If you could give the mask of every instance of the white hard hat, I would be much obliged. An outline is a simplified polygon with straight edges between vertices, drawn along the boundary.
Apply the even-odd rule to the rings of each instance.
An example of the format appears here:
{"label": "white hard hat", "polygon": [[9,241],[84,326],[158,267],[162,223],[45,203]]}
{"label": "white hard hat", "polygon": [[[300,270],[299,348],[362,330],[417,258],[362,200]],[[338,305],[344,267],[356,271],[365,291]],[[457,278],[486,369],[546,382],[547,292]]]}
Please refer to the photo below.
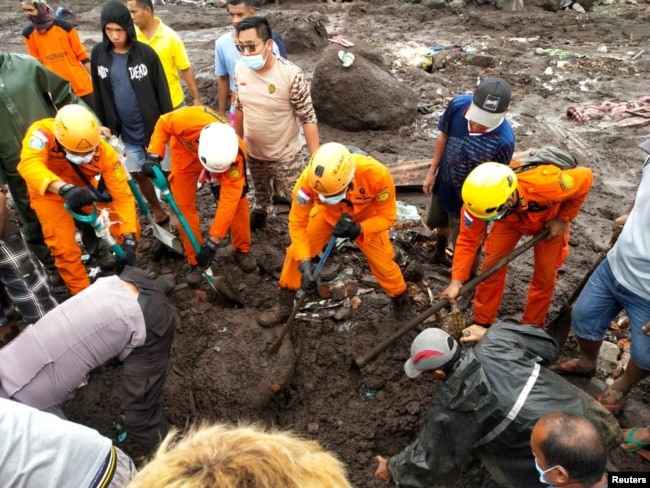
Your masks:
{"label": "white hard hat", "polygon": [[239,142],[237,134],[232,127],[224,123],[218,122],[206,125],[202,130],[199,137],[198,155],[199,160],[203,167],[212,172],[223,172],[234,162],[237,156],[239,148]]}

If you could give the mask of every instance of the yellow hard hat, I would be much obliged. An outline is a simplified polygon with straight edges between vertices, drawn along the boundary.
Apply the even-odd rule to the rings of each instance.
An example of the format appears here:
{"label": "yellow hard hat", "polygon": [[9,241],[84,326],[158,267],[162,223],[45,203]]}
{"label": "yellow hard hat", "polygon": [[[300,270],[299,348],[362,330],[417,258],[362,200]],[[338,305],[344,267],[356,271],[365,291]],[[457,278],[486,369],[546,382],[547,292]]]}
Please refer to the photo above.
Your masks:
{"label": "yellow hard hat", "polygon": [[517,188],[517,178],[513,170],[505,164],[494,162],[486,162],[481,164],[469,173],[462,187],[462,197],[467,209],[472,215],[485,220],[494,220],[498,218],[507,210],[506,203]]}
{"label": "yellow hard hat", "polygon": [[99,143],[101,138],[100,126],[98,121],[94,114],[88,109],[78,104],[71,104],[63,107],[59,110],[54,120],[54,134],[58,142],[67,150],[81,153],[93,151]]}
{"label": "yellow hard hat", "polygon": [[343,145],[338,143],[326,143],[318,148],[311,157],[308,169],[309,183],[313,190],[325,197],[338,194],[347,188],[353,178],[355,170],[355,162],[353,157],[349,150]]}

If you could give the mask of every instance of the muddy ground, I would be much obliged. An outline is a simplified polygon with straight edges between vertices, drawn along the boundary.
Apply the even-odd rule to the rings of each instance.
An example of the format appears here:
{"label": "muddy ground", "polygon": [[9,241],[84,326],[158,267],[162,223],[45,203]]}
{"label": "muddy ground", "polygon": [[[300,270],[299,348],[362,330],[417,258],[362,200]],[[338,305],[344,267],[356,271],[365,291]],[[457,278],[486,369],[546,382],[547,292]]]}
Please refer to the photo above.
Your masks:
{"label": "muddy ground", "polygon": [[[336,141],[361,147],[384,163],[427,158],[432,154],[438,117],[452,95],[471,91],[479,77],[502,76],[511,83],[514,93],[509,119],[515,128],[518,150],[550,144],[566,147],[595,172],[595,183],[584,208],[572,226],[571,254],[561,270],[549,321],[553,317],[609,240],[611,221],[628,207],[635,193],[643,158],[637,145],[650,135],[649,127],[620,127],[616,120],[606,119],[581,125],[566,117],[567,107],[634,100],[649,94],[650,40],[650,4],[595,6],[591,13],[545,11],[534,2],[519,13],[502,12],[489,5],[436,9],[395,0],[356,2],[343,3],[286,3],[262,7],[262,12],[305,17],[316,11],[323,15],[329,34],[341,34],[370,43],[383,55],[387,67],[414,90],[431,113],[421,115],[397,131],[347,133],[320,123],[321,142]],[[374,454],[394,455],[415,438],[431,403],[435,383],[407,380],[402,369],[410,343],[420,328],[407,334],[361,370],[352,367],[353,358],[369,350],[401,325],[391,319],[389,299],[378,290],[361,295],[361,306],[341,319],[326,318],[296,321],[277,362],[264,357],[279,330],[265,331],[255,323],[255,316],[270,305],[278,291],[276,277],[287,241],[286,214],[280,213],[265,230],[253,233],[253,250],[263,270],[244,276],[223,246],[215,267],[242,296],[246,307],[238,309],[211,295],[205,284],[198,291],[183,283],[187,266],[179,259],[162,252],[146,233],[138,265],[156,274],[176,274],[178,285],[170,297],[178,309],[178,325],[164,397],[166,412],[172,424],[181,428],[196,420],[259,421],[291,429],[319,441],[346,461],[352,483],[359,487],[383,486],[371,476],[375,468]],[[186,44],[205,104],[216,105],[213,41],[228,28],[226,9],[190,4],[156,5],[156,14],[179,33]],[[116,439],[120,410],[120,366],[113,363],[92,374],[90,382],[66,407],[67,415]],[[432,244],[420,227],[392,232],[400,263],[410,277],[410,290],[422,310],[428,306],[427,285],[434,295],[444,288],[449,269],[431,264]],[[527,254],[511,267],[500,317],[520,317],[530,278],[532,254]],[[79,31],[88,48],[99,39],[99,1],[83,0],[60,4],[76,13]],[[0,49],[25,53],[19,34],[24,21],[17,1],[0,0],[4,18]],[[629,410],[619,418],[624,427],[649,423],[646,381],[632,391]],[[486,472],[471,462],[463,473],[445,486],[494,486]],[[332,257],[351,269],[358,280],[370,272],[359,252],[347,247]],[[444,48],[433,74],[418,68],[422,53],[434,45],[466,47],[463,53]],[[611,458],[616,469],[642,471],[650,468],[640,457],[615,450]],[[303,68],[310,79],[320,52],[290,53],[290,59]],[[425,213],[428,199],[419,192],[400,192],[398,198]],[[214,209],[214,200],[205,188],[198,198],[206,229]],[[559,58],[535,54],[536,48],[559,48],[572,54],[558,67]],[[127,437],[122,447],[136,457],[142,453]],[[562,354],[575,355],[575,342],[570,339]]]}

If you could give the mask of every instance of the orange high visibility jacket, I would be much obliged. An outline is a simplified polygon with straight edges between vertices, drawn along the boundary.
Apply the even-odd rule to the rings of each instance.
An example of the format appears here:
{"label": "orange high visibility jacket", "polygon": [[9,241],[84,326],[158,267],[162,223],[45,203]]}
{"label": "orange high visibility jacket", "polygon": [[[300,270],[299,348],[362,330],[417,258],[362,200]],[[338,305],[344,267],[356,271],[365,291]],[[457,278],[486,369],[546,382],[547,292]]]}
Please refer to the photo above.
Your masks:
{"label": "orange high visibility jacket", "polygon": [[349,213],[355,222],[360,224],[365,235],[386,231],[394,225],[397,215],[396,193],[392,176],[389,171],[383,164],[371,157],[352,153],[356,165],[355,174],[344,200],[335,206],[322,203],[317,194],[309,185],[308,168],[303,171],[294,187],[292,199],[293,203],[289,216],[289,230],[292,244],[296,250],[295,258],[300,260],[311,258],[307,225],[313,207],[322,213],[325,221],[334,226],[342,213]]}
{"label": "orange high visibility jacket", "polygon": [[[62,181],[82,187],[87,185],[74,170],[71,163],[66,159],[64,151],[55,139],[53,131],[53,117],[35,122],[28,130],[23,141],[20,163],[17,168],[19,173],[26,182],[30,198],[44,198],[53,200],[57,205],[63,205],[63,198],[57,194],[46,191],[49,184],[56,181]],[[128,186],[126,173],[117,154],[110,144],[102,139],[96,149],[91,163],[77,166],[93,186],[97,187],[98,181],[94,178],[100,174],[113,201],[106,205],[111,212],[111,220],[120,220],[123,234],[137,233],[137,220],[134,198]]]}
{"label": "orange high visibility jacket", "polygon": [[[172,175],[194,165],[202,167],[198,159],[198,143],[201,130],[207,125],[215,122],[228,123],[222,117],[208,107],[200,106],[185,106],[162,115],[157,122],[148,147],[148,152],[164,157],[165,147],[169,142],[172,164]],[[243,194],[246,181],[246,147],[242,139],[239,138],[239,150],[237,158],[226,172],[211,174],[219,181],[221,188],[219,200],[213,222],[210,229],[210,235],[217,238],[223,238],[227,233]]]}
{"label": "orange high visibility jacket", "polygon": [[58,75],[71,83],[74,92],[77,96],[81,97],[93,92],[93,87],[91,77],[82,64],[89,63],[90,59],[84,46],[81,42],[76,28],[69,23],[55,19],[53,25],[44,33],[38,33],[31,23],[23,30],[22,37],[30,55],[38,59],[44,65]]}
{"label": "orange high visibility jacket", "polygon": [[[519,198],[518,203],[506,217],[493,223],[495,226],[504,225],[513,227],[524,235],[535,235],[543,230],[546,222],[556,217],[566,222],[573,220],[577,215],[589,192],[593,181],[592,171],[584,166],[567,170],[563,170],[554,165],[541,165],[517,174],[517,190]],[[460,234],[455,248],[452,269],[452,279],[463,281],[468,280],[474,258],[489,223],[474,216],[463,206],[461,211]],[[521,163],[517,161],[511,164],[512,168]]]}

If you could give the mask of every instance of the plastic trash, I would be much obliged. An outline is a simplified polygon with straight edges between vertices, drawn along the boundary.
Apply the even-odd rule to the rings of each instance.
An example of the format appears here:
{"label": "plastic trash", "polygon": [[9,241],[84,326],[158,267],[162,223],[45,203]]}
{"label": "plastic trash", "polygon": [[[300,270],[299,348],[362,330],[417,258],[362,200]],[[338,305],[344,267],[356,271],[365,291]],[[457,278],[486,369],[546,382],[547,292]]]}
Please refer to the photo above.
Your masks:
{"label": "plastic trash", "polygon": [[338,56],[344,68],[349,68],[354,62],[355,58],[353,54],[352,53],[341,50],[339,51],[338,52]]}
{"label": "plastic trash", "polygon": [[560,59],[566,59],[570,57],[572,53],[564,50],[553,48],[547,49],[541,48],[537,48],[534,54],[541,55],[546,55],[550,57],[556,57]]}
{"label": "plastic trash", "polygon": [[409,205],[401,201],[397,201],[397,217],[396,228],[403,228],[415,226],[419,224],[421,220],[421,218],[416,207],[412,205]]}

